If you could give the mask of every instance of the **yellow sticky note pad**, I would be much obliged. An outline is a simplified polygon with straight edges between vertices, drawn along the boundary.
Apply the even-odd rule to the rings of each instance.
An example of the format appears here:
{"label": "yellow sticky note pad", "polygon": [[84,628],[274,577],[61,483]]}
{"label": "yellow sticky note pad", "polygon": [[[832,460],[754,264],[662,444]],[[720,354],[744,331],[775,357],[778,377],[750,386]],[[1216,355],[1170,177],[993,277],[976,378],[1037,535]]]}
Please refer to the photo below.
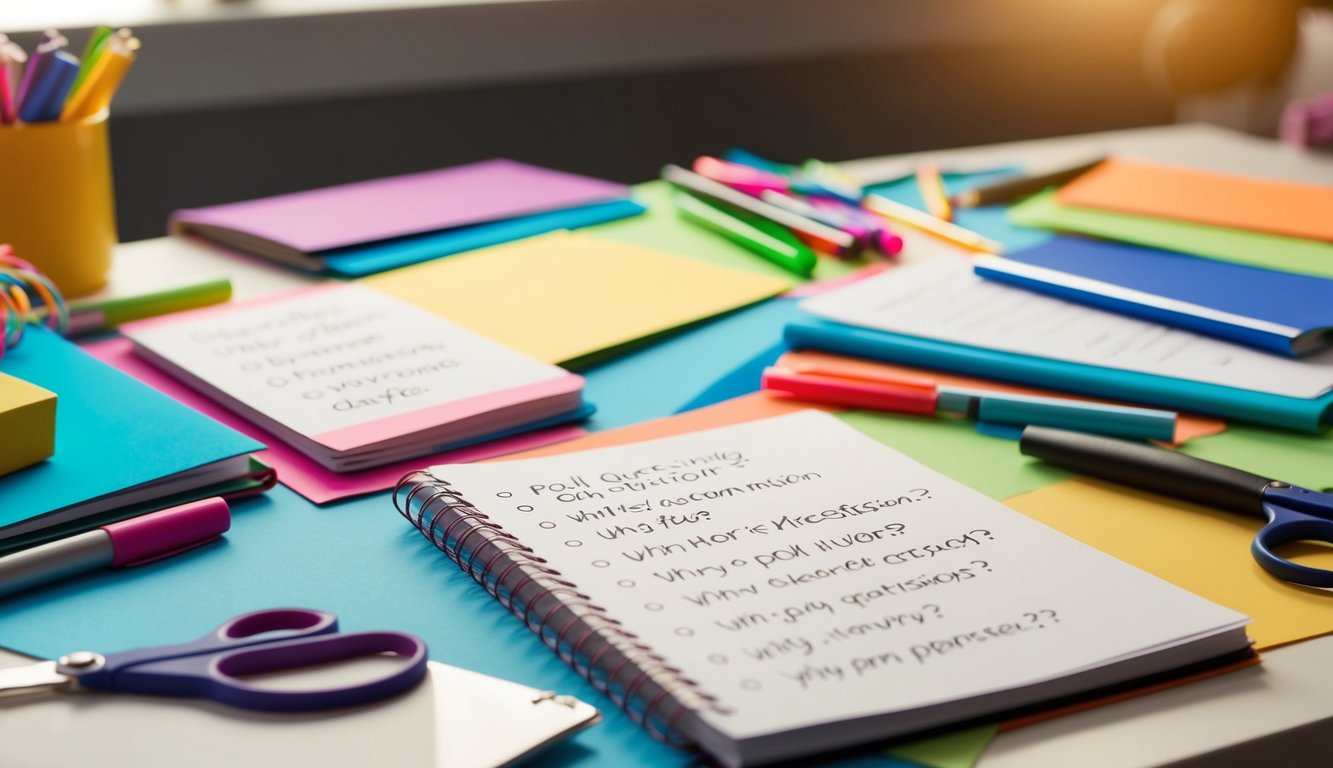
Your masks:
{"label": "yellow sticky note pad", "polygon": [[785,280],[722,267],[681,255],[579,233],[561,231],[375,275],[362,281],[372,287],[419,306],[541,360],[559,364],[585,362],[594,355],[771,297],[791,287]]}
{"label": "yellow sticky note pad", "polygon": [[[1248,631],[1259,651],[1333,632],[1333,603],[1327,592],[1288,584],[1262,570],[1250,554],[1250,543],[1263,521],[1081,478],[1067,481],[1006,500],[1007,505],[1098,549],[1212,601],[1248,615],[1254,620]],[[1297,556],[1304,565],[1333,569],[1333,550],[1311,551]]]}
{"label": "yellow sticky note pad", "polygon": [[0,476],[50,458],[54,451],[56,407],[57,397],[54,393],[20,379],[0,373]]}

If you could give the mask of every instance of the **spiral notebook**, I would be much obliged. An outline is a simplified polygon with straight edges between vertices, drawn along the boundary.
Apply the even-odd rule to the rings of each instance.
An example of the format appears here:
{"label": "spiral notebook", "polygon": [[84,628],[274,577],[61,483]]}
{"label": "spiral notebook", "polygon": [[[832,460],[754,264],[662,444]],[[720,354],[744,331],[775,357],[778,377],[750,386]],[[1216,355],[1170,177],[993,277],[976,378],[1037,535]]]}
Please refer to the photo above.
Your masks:
{"label": "spiral notebook", "polygon": [[727,766],[760,764],[1005,714],[1244,655],[1248,650],[1243,615],[1209,602],[1054,531],[911,460],[824,413],[803,410],[769,419],[602,449],[486,464],[436,466],[404,478],[394,497],[400,512],[565,660],[652,733],[673,743],[696,745]]}

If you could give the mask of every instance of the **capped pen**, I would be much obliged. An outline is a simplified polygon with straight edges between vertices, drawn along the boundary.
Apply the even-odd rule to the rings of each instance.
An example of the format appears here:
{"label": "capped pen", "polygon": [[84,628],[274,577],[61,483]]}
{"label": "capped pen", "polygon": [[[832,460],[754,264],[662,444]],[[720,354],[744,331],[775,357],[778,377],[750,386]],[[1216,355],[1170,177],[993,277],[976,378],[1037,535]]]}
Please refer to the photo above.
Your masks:
{"label": "capped pen", "polygon": [[855,239],[847,233],[777,207],[720,183],[675,165],[664,166],[662,175],[665,180],[678,187],[704,197],[717,200],[786,227],[815,249],[835,254],[841,254],[855,247]]}
{"label": "capped pen", "polygon": [[27,60],[26,52],[17,44],[0,33],[0,124],[12,124],[18,120],[17,105],[23,66]]}
{"label": "capped pen", "polygon": [[69,121],[90,117],[109,107],[111,100],[129,68],[134,63],[140,43],[127,29],[123,29],[104,40],[96,60],[87,70],[86,76],[78,87],[71,91],[61,113],[61,119]]}
{"label": "capped pen", "polygon": [[872,241],[876,248],[887,256],[895,256],[903,250],[904,241],[890,226],[887,220],[862,208],[858,202],[854,204],[829,198],[809,198],[808,203],[816,210],[839,217],[875,231]]}
{"label": "capped pen", "polygon": [[943,180],[938,167],[935,163],[928,161],[920,161],[916,167],[915,176],[917,185],[929,214],[944,221],[952,221],[952,206],[944,186]]}
{"label": "capped pen", "polygon": [[890,375],[864,375],[834,374],[813,369],[797,370],[771,366],[762,373],[762,388],[810,401],[850,407],[929,416],[947,414],[969,418],[977,422],[1018,426],[1035,425],[1137,439],[1172,441],[1176,431],[1177,413],[1170,411],[1041,396],[1012,394],[987,390],[941,385],[928,378]]}
{"label": "capped pen", "polygon": [[102,526],[98,528],[0,557],[0,597],[80,574],[105,568],[136,566],[172,556],[217,539],[230,528],[230,511],[225,499],[214,497],[177,506]]}
{"label": "capped pen", "polygon": [[757,198],[765,191],[787,191],[790,187],[789,180],[784,176],[741,164],[729,162],[708,156],[701,156],[694,161],[693,168],[695,173],[726,185]]}
{"label": "capped pen", "polygon": [[672,197],[673,204],[681,215],[689,221],[719,234],[799,276],[810,277],[817,263],[816,254],[782,227],[756,216],[746,216],[740,211],[726,211],[719,206],[682,191],[676,191]]}
{"label": "capped pen", "polygon": [[1050,186],[1059,185],[1071,181],[1104,161],[1104,156],[1091,161],[1042,173],[1018,176],[964,191],[952,197],[952,203],[961,208],[967,208],[1014,201],[1022,197],[1039,192]]}
{"label": "capped pen", "polygon": [[[775,190],[765,190],[759,196],[762,201],[796,214],[841,230],[852,236],[856,243],[854,251],[858,253],[864,248],[875,243],[879,228],[851,218],[832,208],[819,208],[809,202]],[[846,255],[855,255],[849,251]]]}
{"label": "capped pen", "polygon": [[966,248],[973,250],[997,254],[1003,252],[1003,245],[978,233],[935,217],[929,214],[877,194],[869,194],[863,200],[863,205],[867,210],[893,221],[907,225]]}

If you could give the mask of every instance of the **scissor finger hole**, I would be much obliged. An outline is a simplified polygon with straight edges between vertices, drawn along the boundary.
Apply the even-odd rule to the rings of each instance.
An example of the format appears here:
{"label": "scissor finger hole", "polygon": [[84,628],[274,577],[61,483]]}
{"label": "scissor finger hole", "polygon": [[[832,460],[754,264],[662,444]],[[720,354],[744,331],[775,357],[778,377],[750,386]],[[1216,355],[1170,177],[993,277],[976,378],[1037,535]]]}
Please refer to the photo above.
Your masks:
{"label": "scissor finger hole", "polygon": [[227,675],[231,678],[253,688],[276,692],[297,692],[329,688],[352,688],[370,684],[406,669],[413,663],[411,659],[397,654],[385,653],[339,660],[314,663],[298,667]]}
{"label": "scissor finger hole", "polygon": [[1303,566],[1324,570],[1333,571],[1333,542],[1310,539],[1300,539],[1269,546],[1271,550],[1278,557]]}
{"label": "scissor finger hole", "polygon": [[224,636],[230,639],[248,638],[269,633],[306,630],[328,621],[326,615],[317,612],[298,609],[273,609],[248,614],[224,625],[223,630]]}

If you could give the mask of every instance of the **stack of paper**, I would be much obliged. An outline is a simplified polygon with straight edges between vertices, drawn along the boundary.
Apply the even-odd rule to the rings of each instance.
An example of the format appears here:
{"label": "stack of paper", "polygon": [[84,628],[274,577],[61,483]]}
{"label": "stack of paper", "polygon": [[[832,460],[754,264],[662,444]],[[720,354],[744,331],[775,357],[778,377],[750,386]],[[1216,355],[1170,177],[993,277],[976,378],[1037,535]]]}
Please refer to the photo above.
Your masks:
{"label": "stack of paper", "polygon": [[644,207],[630,199],[627,186],[501,159],[177,212],[169,222],[173,232],[197,235],[227,246],[304,269],[359,276],[555,230],[593,225],[643,213]]}
{"label": "stack of paper", "polygon": [[328,469],[346,472],[584,417],[591,411],[582,403],[582,379],[415,307],[363,286],[339,284],[306,289],[259,301],[229,305],[131,324],[122,328],[141,355],[275,435]]}
{"label": "stack of paper", "polygon": [[[0,478],[0,551],[26,546],[118,519],[207,496],[254,491],[272,482],[271,472],[252,463],[247,454],[263,446],[103,364],[44,328],[29,328],[21,344],[6,353],[0,371],[29,381],[55,394],[59,403],[54,453],[48,460]],[[22,441],[27,437],[10,435],[5,439]]]}

